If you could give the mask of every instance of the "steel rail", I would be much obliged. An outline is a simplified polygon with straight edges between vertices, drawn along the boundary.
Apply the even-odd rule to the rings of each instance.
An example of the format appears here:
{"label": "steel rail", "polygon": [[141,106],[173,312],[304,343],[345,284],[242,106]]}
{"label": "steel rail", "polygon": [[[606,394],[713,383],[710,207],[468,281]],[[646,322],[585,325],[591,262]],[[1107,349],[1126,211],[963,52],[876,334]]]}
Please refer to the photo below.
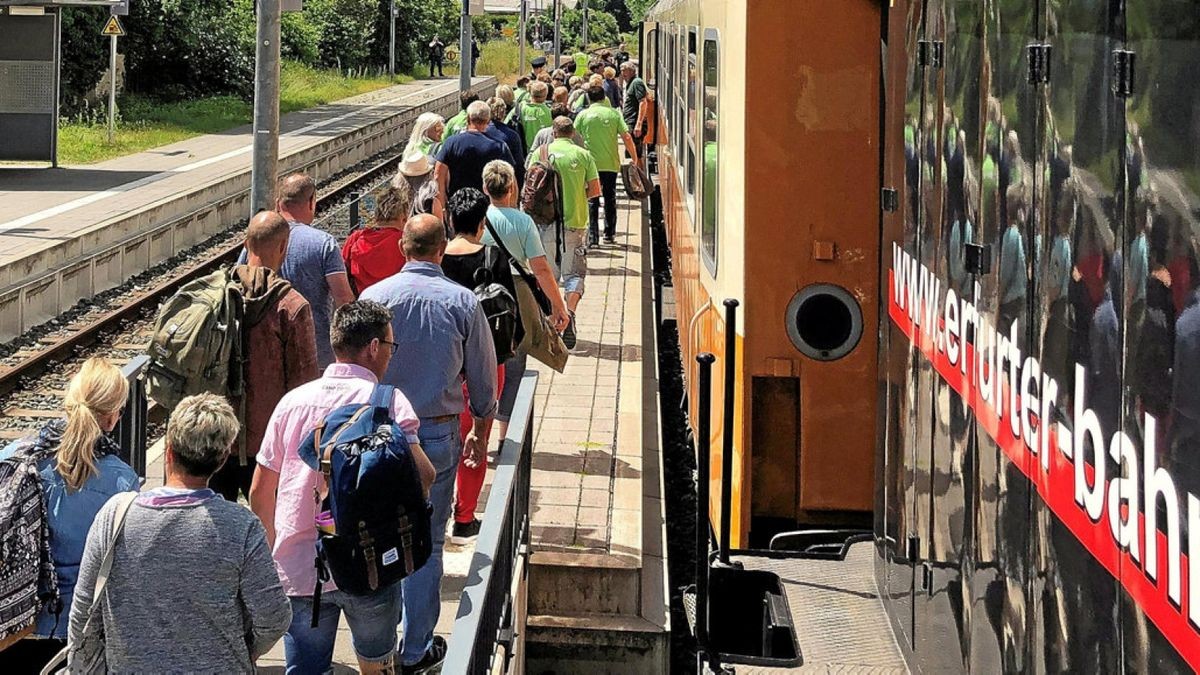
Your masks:
{"label": "steel rail", "polygon": [[[95,319],[90,320],[87,325],[47,345],[15,365],[6,367],[0,366],[0,396],[6,395],[14,390],[23,379],[34,377],[52,364],[66,359],[76,350],[96,343],[100,337],[125,320],[135,318],[147,307],[168,297],[185,284],[236,258],[242,247],[241,240],[208,253],[206,257],[186,269]],[[323,190],[318,199],[318,212],[331,208],[355,188],[375,180],[395,166],[401,154],[390,154],[386,158],[371,165],[368,169],[355,173],[347,179],[337,180],[333,186]],[[218,233],[214,238],[226,236]]]}

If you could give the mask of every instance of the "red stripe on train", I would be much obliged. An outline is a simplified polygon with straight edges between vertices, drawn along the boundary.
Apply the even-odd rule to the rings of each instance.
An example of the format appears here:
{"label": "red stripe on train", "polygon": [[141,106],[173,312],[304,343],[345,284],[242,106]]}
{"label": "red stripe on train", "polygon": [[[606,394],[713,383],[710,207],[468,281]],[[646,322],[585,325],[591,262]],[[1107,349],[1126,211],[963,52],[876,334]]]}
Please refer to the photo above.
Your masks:
{"label": "red stripe on train", "polygon": [[[1088,515],[1074,500],[1074,467],[1057,448],[1057,435],[1051,432],[1049,441],[1050,471],[1043,471],[1038,456],[1028,451],[1023,441],[1012,434],[1007,418],[999,419],[990,404],[982,400],[974,384],[975,360],[972,346],[960,339],[962,351],[958,357],[970,364],[965,376],[958,365],[951,365],[945,353],[937,351],[934,339],[920,331],[896,301],[893,272],[889,271],[889,315],[893,322],[931,363],[944,381],[962,397],[976,414],[976,419],[1012,463],[1034,484],[1044,503],[1103,567],[1119,582],[1138,606],[1194,670],[1200,671],[1200,633],[1187,619],[1189,596],[1187,555],[1181,551],[1180,573],[1182,607],[1176,608],[1168,597],[1168,551],[1166,534],[1157,531],[1159,558],[1158,583],[1150,580],[1139,563],[1112,538],[1106,515],[1098,522],[1091,521]],[[1143,512],[1138,511],[1138,534],[1144,537],[1145,527]],[[1095,480],[1092,465],[1085,465],[1087,480]],[[1186,510],[1180,513],[1181,527],[1186,517]]]}

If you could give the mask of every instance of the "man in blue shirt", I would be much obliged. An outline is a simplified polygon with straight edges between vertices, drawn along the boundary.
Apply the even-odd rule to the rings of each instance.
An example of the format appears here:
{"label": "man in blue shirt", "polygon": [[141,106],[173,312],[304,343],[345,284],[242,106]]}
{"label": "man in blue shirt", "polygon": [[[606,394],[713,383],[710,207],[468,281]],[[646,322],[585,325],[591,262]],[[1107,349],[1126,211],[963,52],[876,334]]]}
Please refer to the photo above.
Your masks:
{"label": "man in blue shirt", "polygon": [[[277,189],[276,211],[288,221],[290,228],[286,256],[278,272],[311,306],[315,334],[318,369],[322,370],[335,360],[328,333],[333,310],[355,299],[337,241],[331,234],[310,226],[316,214],[316,186],[311,178],[301,172],[282,178]],[[248,252],[243,248],[238,264],[247,264]]]}
{"label": "man in blue shirt", "polygon": [[[420,420],[418,437],[437,474],[429,495],[432,506],[433,553],[426,565],[402,582],[405,620],[402,660],[406,672],[437,657],[444,643],[435,642],[433,632],[439,616],[442,552],[460,456],[465,455],[468,462],[485,462],[485,451],[497,404],[497,359],[486,315],[472,291],[447,279],[440,266],[446,246],[446,233],[441,220],[424,213],[407,221],[401,243],[407,262],[400,272],[368,288],[361,298],[382,303],[391,310],[395,354],[382,381],[400,389],[409,400]],[[464,440],[460,438],[458,417],[464,408],[463,388],[464,375],[474,424]]]}
{"label": "man in blue shirt", "polygon": [[[526,156],[521,135],[516,129],[503,121],[506,117],[507,106],[503,100],[498,97],[493,97],[487,100],[491,113],[491,122],[485,132],[490,138],[504,142],[514,158]],[[516,162],[514,168],[516,174],[518,189],[523,185],[525,168],[523,162]]]}
{"label": "man in blue shirt", "polygon": [[467,107],[467,119],[468,127],[465,132],[457,134],[445,140],[437,154],[435,172],[438,185],[438,196],[434,205],[434,215],[444,220],[444,208],[450,196],[463,187],[471,187],[482,191],[482,175],[484,166],[490,161],[499,158],[514,165],[514,159],[506,144],[490,137],[485,133],[491,121],[491,110],[487,103],[476,100]]}

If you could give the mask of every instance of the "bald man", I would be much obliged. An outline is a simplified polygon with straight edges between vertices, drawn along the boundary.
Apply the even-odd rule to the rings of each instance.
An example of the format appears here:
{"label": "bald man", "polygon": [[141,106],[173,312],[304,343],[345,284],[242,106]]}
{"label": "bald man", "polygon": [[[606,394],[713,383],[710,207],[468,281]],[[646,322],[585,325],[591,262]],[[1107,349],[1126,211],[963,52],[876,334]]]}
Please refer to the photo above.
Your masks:
{"label": "bald man", "polygon": [[[424,669],[440,662],[445,653],[445,640],[433,634],[439,616],[444,536],[450,514],[458,463],[465,454],[468,462],[482,462],[497,404],[497,360],[486,315],[472,291],[446,278],[440,266],[446,247],[445,227],[437,217],[425,214],[412,217],[406,224],[401,243],[407,262],[400,272],[367,288],[361,298],[382,303],[392,311],[395,355],[383,381],[395,386],[407,396],[420,419],[419,435],[422,446],[437,472],[430,494],[434,551],[424,567],[403,581],[405,630],[402,659],[406,671]],[[464,410],[463,383],[464,372],[473,424],[465,439],[461,438],[457,415]]]}
{"label": "bald man", "polygon": [[231,272],[232,278],[238,285],[246,308],[242,328],[244,350],[242,355],[241,374],[244,394],[230,398],[243,424],[234,452],[210,482],[210,487],[230,501],[236,501],[240,491],[248,498],[255,466],[254,458],[262,442],[272,411],[288,391],[319,376],[312,307],[292,285],[278,274],[286,259],[292,230],[286,218],[274,211],[263,211],[252,218],[246,231],[246,264],[235,266]]}

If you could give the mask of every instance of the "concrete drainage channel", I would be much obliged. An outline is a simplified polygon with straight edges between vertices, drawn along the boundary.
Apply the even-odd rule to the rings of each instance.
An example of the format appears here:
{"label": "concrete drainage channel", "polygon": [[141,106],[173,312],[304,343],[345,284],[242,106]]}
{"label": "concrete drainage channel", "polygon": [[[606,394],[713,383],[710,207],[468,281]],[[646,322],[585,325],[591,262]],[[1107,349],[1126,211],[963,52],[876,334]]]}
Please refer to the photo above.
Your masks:
{"label": "concrete drainage channel", "polygon": [[[171,257],[176,252],[206,240],[248,217],[250,171],[248,155],[244,168],[213,181],[90,226],[79,235],[0,268],[0,343],[6,342],[55,317],[81,301],[86,300]],[[421,112],[432,111],[447,117],[459,111],[459,92],[455,91],[418,101],[393,115],[382,117],[351,131],[315,143],[280,158],[280,172],[304,171],[319,181],[405,142],[413,124]],[[473,85],[475,92],[489,91],[496,85],[493,77]]]}

